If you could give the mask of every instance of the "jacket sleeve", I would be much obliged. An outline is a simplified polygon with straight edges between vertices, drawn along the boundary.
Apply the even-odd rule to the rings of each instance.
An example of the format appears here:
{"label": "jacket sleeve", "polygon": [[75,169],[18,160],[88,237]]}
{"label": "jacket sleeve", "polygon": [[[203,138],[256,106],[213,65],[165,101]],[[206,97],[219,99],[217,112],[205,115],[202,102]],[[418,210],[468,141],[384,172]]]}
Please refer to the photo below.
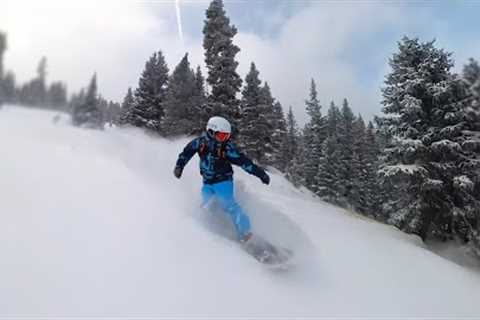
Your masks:
{"label": "jacket sleeve", "polygon": [[228,160],[235,165],[240,166],[244,170],[250,174],[254,175],[258,177],[262,177],[266,174],[264,170],[258,166],[254,164],[251,160],[242,153],[238,151],[236,147],[233,143],[229,142],[226,146],[225,151],[225,155]]}
{"label": "jacket sleeve", "polygon": [[183,150],[179,155],[176,164],[177,167],[181,167],[183,169],[185,166],[189,161],[195,154],[199,149],[200,145],[200,141],[198,137],[187,144]]}

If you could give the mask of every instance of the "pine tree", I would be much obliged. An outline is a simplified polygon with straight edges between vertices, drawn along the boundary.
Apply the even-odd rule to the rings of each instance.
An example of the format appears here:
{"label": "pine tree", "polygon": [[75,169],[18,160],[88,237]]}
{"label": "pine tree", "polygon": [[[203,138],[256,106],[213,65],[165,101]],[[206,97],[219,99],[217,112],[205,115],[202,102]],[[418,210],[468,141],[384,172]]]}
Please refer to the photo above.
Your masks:
{"label": "pine tree", "polygon": [[284,172],[286,168],[289,161],[289,156],[285,154],[285,145],[287,142],[287,125],[283,110],[281,103],[277,101],[273,104],[272,123],[273,132],[272,137],[272,148],[273,150],[272,165],[280,171]]}
{"label": "pine tree", "polygon": [[120,116],[122,111],[121,104],[117,102],[111,101],[110,102],[109,100],[106,114],[106,118],[105,120],[108,124],[111,127],[119,123]]}
{"label": "pine tree", "polygon": [[15,75],[11,72],[6,72],[4,68],[4,55],[7,49],[7,35],[0,31],[0,108],[3,103],[16,103],[17,95],[17,90],[15,84]]}
{"label": "pine tree", "polygon": [[379,202],[379,192],[381,191],[378,187],[377,175],[378,165],[378,155],[379,151],[375,136],[373,124],[370,122],[367,129],[360,114],[355,120],[353,124],[353,158],[351,166],[352,170],[352,182],[351,195],[349,200],[352,207],[357,211],[373,218],[380,218],[377,213]]}
{"label": "pine tree", "polygon": [[477,61],[473,59],[470,59],[469,63],[463,67],[463,80],[467,87],[468,93],[470,96],[470,100],[463,114],[466,125],[467,132],[467,140],[464,142],[470,151],[471,156],[480,160],[478,156],[480,155],[480,136],[477,134],[480,130],[480,67]]}
{"label": "pine tree", "polygon": [[46,102],[47,93],[46,86],[46,72],[47,64],[46,59],[44,56],[40,61],[37,68],[37,76],[33,79],[22,86],[19,93],[19,103],[29,106],[45,106]]}
{"label": "pine tree", "polygon": [[259,78],[259,72],[252,61],[250,70],[245,79],[245,85],[242,91],[241,110],[240,126],[241,130],[239,134],[240,138],[240,144],[244,152],[261,163],[265,163],[267,152],[271,150],[270,136],[266,137],[270,132],[267,121],[267,105],[272,98],[268,88],[264,89],[260,87],[261,81]]}
{"label": "pine tree", "polygon": [[126,96],[125,96],[121,106],[122,110],[128,110],[135,105],[135,99],[133,95],[133,92],[131,87],[129,87],[127,91],[127,92]]}
{"label": "pine tree", "polygon": [[344,199],[342,201],[351,205],[354,201],[352,198],[352,193],[354,185],[353,177],[354,141],[354,124],[355,118],[346,98],[344,99],[341,112],[341,119],[339,123],[338,130],[339,158],[338,184],[340,193]]}
{"label": "pine tree", "polygon": [[4,55],[7,48],[7,41],[6,34],[0,31],[0,82],[3,80],[5,71],[4,70],[4,66],[3,61]]}
{"label": "pine tree", "polygon": [[399,44],[399,50],[390,61],[392,72],[387,76],[383,93],[384,114],[388,115],[381,120],[393,138],[385,150],[386,163],[382,165],[380,172],[388,190],[393,190],[394,194],[390,201],[390,222],[405,230],[419,235],[424,240],[434,237],[445,239],[451,237],[455,226],[455,216],[459,213],[464,216],[471,211],[463,202],[465,197],[461,192],[467,192],[472,184],[470,178],[463,169],[469,162],[464,156],[465,150],[461,143],[464,138],[462,116],[464,112],[467,94],[463,83],[450,71],[453,66],[451,54],[435,47],[434,42],[420,43],[418,39],[405,38]]}
{"label": "pine tree", "polygon": [[0,108],[3,104],[3,103],[7,101],[5,89],[4,71],[3,60],[4,53],[7,49],[6,36],[4,33],[0,32]]}
{"label": "pine tree", "polygon": [[51,108],[59,110],[65,110],[67,105],[67,89],[65,85],[61,82],[53,82],[49,87],[46,94],[46,105]]}
{"label": "pine tree", "polygon": [[213,0],[206,11],[206,18],[203,30],[204,37],[203,44],[205,51],[205,60],[208,71],[207,81],[211,88],[211,93],[209,97],[211,112],[217,115],[223,116],[231,121],[235,125],[239,116],[239,102],[236,96],[242,86],[242,81],[236,70],[238,63],[235,59],[236,54],[240,51],[239,47],[233,44],[232,38],[238,33],[236,27],[231,25],[224,9],[224,5],[222,0]]}
{"label": "pine tree", "polygon": [[110,101],[99,95],[97,99],[97,106],[100,111],[105,126],[107,125],[112,128],[114,124],[118,123],[118,119],[120,115],[121,111],[121,105],[118,103],[110,100]]}
{"label": "pine tree", "polygon": [[261,145],[260,147],[263,153],[263,158],[262,163],[265,165],[274,165],[277,151],[275,148],[275,142],[277,126],[277,122],[275,112],[274,110],[276,102],[275,98],[272,95],[268,82],[264,82],[264,84],[260,90],[260,103],[258,107],[258,112],[259,116],[257,122],[259,134],[257,139],[260,140]]}
{"label": "pine tree", "polygon": [[469,88],[476,97],[480,96],[480,66],[478,62],[474,59],[470,57],[468,64],[465,65],[463,69],[463,78]]}
{"label": "pine tree", "polygon": [[85,89],[83,88],[77,93],[72,94],[71,98],[70,99],[68,108],[70,113],[71,113],[72,119],[73,117],[74,111],[82,104],[84,103],[85,99]]}
{"label": "pine tree", "polygon": [[304,139],[300,132],[297,140],[296,147],[296,151],[293,155],[293,159],[290,162],[286,172],[287,177],[296,187],[305,186],[305,181],[304,177],[305,165],[304,160],[307,152],[304,143]]}
{"label": "pine tree", "polygon": [[197,116],[196,111],[196,101],[197,85],[195,77],[195,74],[191,68],[188,59],[188,54],[185,54],[178,66],[174,70],[170,78],[166,96],[164,103],[165,117],[162,123],[162,130],[165,135],[178,135],[191,134],[195,124],[195,120]]}
{"label": "pine tree", "polygon": [[292,110],[291,105],[287,114],[286,125],[286,135],[285,142],[282,149],[283,155],[284,160],[286,164],[286,167],[287,173],[292,164],[291,164],[294,157],[297,152],[299,140],[299,132],[298,125]]}
{"label": "pine tree", "polygon": [[38,65],[37,70],[37,77],[34,81],[35,85],[34,94],[36,97],[36,102],[35,103],[36,105],[45,106],[47,98],[46,80],[47,72],[47,61],[46,57],[42,57]]}
{"label": "pine tree", "polygon": [[105,122],[105,124],[107,124],[109,120],[108,117],[108,102],[102,95],[98,94],[97,101],[97,108],[99,109],[101,116],[101,117]]}
{"label": "pine tree", "polygon": [[342,118],[342,114],[336,105],[332,102],[328,111],[326,122],[327,136],[322,145],[323,154],[319,159],[318,170],[315,179],[317,186],[315,191],[323,200],[340,205],[346,205],[343,196],[343,187],[341,179],[340,181],[341,167],[341,154],[339,138],[339,134]]}
{"label": "pine tree", "polygon": [[[4,102],[11,103],[16,103],[17,101],[17,91],[15,77],[13,73],[11,72],[7,72],[3,79],[3,88],[1,89],[0,90],[3,90],[3,96]],[[0,98],[1,101],[3,99],[1,98]]]}
{"label": "pine tree", "polygon": [[256,155],[258,140],[256,124],[255,123],[259,116],[259,112],[258,107],[261,103],[260,90],[261,81],[259,78],[259,72],[256,68],[255,64],[252,62],[250,66],[250,70],[246,77],[244,82],[245,84],[242,92],[241,107],[240,111],[241,117],[239,123],[241,130],[239,134],[239,144],[245,153],[251,156]]}
{"label": "pine tree", "polygon": [[97,85],[96,74],[94,74],[91,80],[86,94],[78,99],[78,104],[74,106],[72,117],[73,124],[76,126],[80,126],[90,128],[99,129],[103,128],[103,122],[102,113],[99,106],[100,101],[99,101]]}
{"label": "pine tree", "polygon": [[365,196],[365,206],[367,215],[376,219],[382,220],[382,218],[380,207],[382,190],[380,186],[377,171],[378,173],[380,150],[374,126],[372,122],[369,122],[366,132],[364,156],[365,166],[365,178],[364,182]]}
{"label": "pine tree", "polygon": [[318,98],[318,94],[315,81],[313,79],[311,80],[310,95],[309,100],[306,100],[306,109],[307,113],[310,117],[310,121],[308,125],[309,129],[314,135],[319,137],[319,142],[323,143],[327,136],[326,127],[326,122],[325,118],[321,115],[321,106]]}
{"label": "pine tree", "polygon": [[318,99],[318,93],[316,88],[316,84],[314,80],[315,79],[311,79],[310,90],[309,95],[309,99],[305,101],[306,105],[306,111],[310,118],[320,117],[321,113],[321,107],[320,103]]}
{"label": "pine tree", "polygon": [[318,97],[315,81],[312,78],[310,88],[309,99],[305,101],[306,105],[306,112],[310,119],[305,126],[304,131],[304,145],[309,150],[309,154],[305,159],[305,169],[304,174],[305,186],[314,192],[318,192],[318,184],[316,180],[316,177],[318,170],[319,161],[322,156],[322,145],[326,138],[325,121],[321,113],[321,106]]}
{"label": "pine tree", "polygon": [[359,115],[354,121],[352,127],[352,136],[353,140],[352,147],[351,171],[350,175],[351,187],[349,202],[352,207],[358,212],[366,214],[368,210],[366,202],[367,202],[366,197],[366,127],[362,117]]}
{"label": "pine tree", "polygon": [[146,63],[145,68],[139,80],[139,85],[135,92],[135,105],[127,111],[124,117],[124,123],[138,127],[143,128],[159,133],[161,120],[164,116],[164,111],[163,104],[166,96],[166,92],[168,81],[168,67],[161,51],[153,54]]}
{"label": "pine tree", "polygon": [[130,86],[127,91],[127,93],[122,101],[120,114],[118,122],[119,125],[127,125],[128,123],[128,117],[130,113],[131,115],[131,109],[134,108],[135,104],[135,100],[132,89]]}
{"label": "pine tree", "polygon": [[195,74],[195,90],[193,99],[194,111],[195,116],[194,117],[193,125],[191,129],[191,133],[195,135],[199,134],[205,130],[205,125],[210,117],[214,115],[209,113],[207,103],[207,97],[205,87],[205,80],[201,71],[200,65],[199,67],[198,65]]}
{"label": "pine tree", "polygon": [[468,64],[463,67],[463,79],[469,95],[469,101],[462,115],[462,118],[465,124],[463,132],[465,133],[464,140],[460,143],[469,160],[464,167],[465,176],[461,179],[457,179],[456,188],[461,194],[461,197],[465,207],[470,210],[465,210],[459,214],[455,215],[456,219],[457,231],[463,239],[470,244],[475,254],[480,258],[480,154],[480,66],[476,60],[470,59]]}
{"label": "pine tree", "polygon": [[[204,77],[201,70],[200,66],[197,66],[196,73],[195,72],[196,95],[203,98],[204,99],[206,98],[205,81]],[[201,101],[204,102],[206,101]]]}

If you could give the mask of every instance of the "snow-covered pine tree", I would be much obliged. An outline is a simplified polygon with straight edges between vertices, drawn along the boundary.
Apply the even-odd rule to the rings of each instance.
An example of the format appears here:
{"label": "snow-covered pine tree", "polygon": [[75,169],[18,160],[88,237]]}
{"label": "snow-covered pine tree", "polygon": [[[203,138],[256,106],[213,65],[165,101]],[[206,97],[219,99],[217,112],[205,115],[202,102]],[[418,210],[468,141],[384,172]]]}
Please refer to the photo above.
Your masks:
{"label": "snow-covered pine tree", "polygon": [[261,95],[260,97],[261,81],[259,78],[259,72],[256,68],[255,64],[252,61],[249,72],[246,76],[242,93],[242,97],[240,105],[240,116],[239,125],[240,129],[238,143],[245,153],[251,156],[256,158],[260,142],[257,135],[259,130],[256,127],[256,120],[257,122],[259,112],[258,107],[260,103]]}
{"label": "snow-covered pine tree", "polygon": [[4,74],[3,57],[7,47],[6,39],[6,35],[4,33],[0,32],[0,108],[5,101],[6,103],[6,96],[4,86],[5,88],[4,79]]}
{"label": "snow-covered pine tree", "polygon": [[322,156],[322,145],[326,137],[326,133],[325,120],[322,116],[320,103],[318,99],[318,94],[315,81],[312,78],[310,87],[309,98],[305,102],[307,115],[309,116],[309,120],[305,126],[303,134],[305,150],[308,150],[308,156],[304,159],[305,163],[303,175],[306,187],[314,192],[318,192],[318,184],[316,180],[316,177],[318,170],[319,161]]}
{"label": "snow-covered pine tree", "polygon": [[210,114],[208,109],[207,102],[205,86],[205,80],[201,71],[200,65],[199,67],[198,65],[195,74],[195,91],[193,99],[194,111],[193,127],[191,128],[191,132],[195,135],[199,134],[205,130],[205,126],[208,120],[212,115]]}
{"label": "snow-covered pine tree", "polygon": [[239,144],[245,153],[260,163],[265,164],[271,152],[271,129],[268,122],[268,112],[269,104],[274,102],[267,85],[266,89],[260,87],[261,81],[259,78],[259,72],[252,61],[250,70],[245,79],[245,85],[242,91],[241,108],[241,115],[239,123]]}
{"label": "snow-covered pine tree", "polygon": [[468,63],[464,67],[462,76],[472,94],[475,98],[474,104],[480,104],[480,101],[477,99],[480,99],[480,66],[478,62],[474,59],[470,58]]}
{"label": "snow-covered pine tree", "polygon": [[77,93],[73,93],[69,101],[68,105],[68,109],[73,119],[73,114],[75,109],[84,102],[85,98],[85,89],[83,88]]}
{"label": "snow-covered pine tree", "polygon": [[160,123],[164,115],[163,104],[165,99],[168,80],[168,74],[169,70],[164,58],[163,53],[160,51],[154,53],[145,64],[145,68],[139,80],[139,85],[135,92],[135,105],[128,110],[124,118],[127,124],[150,130],[154,132],[160,133]]}
{"label": "snow-covered pine tree", "polygon": [[239,47],[233,44],[232,38],[238,33],[236,27],[231,25],[224,9],[224,4],[222,0],[213,0],[206,11],[206,18],[203,30],[204,37],[203,42],[203,46],[205,50],[205,60],[208,71],[207,82],[211,88],[211,92],[209,98],[210,109],[213,114],[223,116],[232,122],[235,127],[239,114],[239,101],[236,94],[240,91],[242,80],[236,71],[238,63],[235,59],[236,54],[240,51]]}
{"label": "snow-covered pine tree", "polygon": [[353,180],[353,173],[354,141],[354,134],[353,129],[355,117],[346,98],[344,99],[342,104],[341,115],[341,119],[338,125],[338,136],[339,160],[338,183],[337,181],[339,194],[345,199],[340,201],[348,204],[352,204],[353,200],[352,198]]}
{"label": "snow-covered pine tree", "polygon": [[[4,75],[3,79],[0,83],[2,83],[2,87],[0,90],[4,91],[3,92],[3,98],[4,102],[9,103],[17,103],[17,90],[16,85],[15,76],[12,71],[11,73],[10,71]],[[1,97],[0,100],[2,99]]]}
{"label": "snow-covered pine tree", "polygon": [[[377,171],[377,176],[380,190],[378,194],[379,206],[377,213],[378,220],[387,223],[389,223],[391,213],[396,210],[396,205],[401,203],[403,201],[392,201],[396,193],[396,189],[390,188],[395,186],[387,182],[382,178]],[[379,151],[378,158],[378,170],[388,161],[387,153],[383,151],[392,145],[393,138],[393,134],[387,118],[379,116],[374,116],[375,130],[375,135]]]}
{"label": "snow-covered pine tree", "polygon": [[102,118],[105,122],[105,125],[108,121],[107,117],[108,107],[108,101],[100,94],[98,94],[97,101],[97,107],[100,111],[102,116]]}
{"label": "snow-covered pine tree", "polygon": [[65,110],[68,102],[67,101],[67,89],[65,85],[61,82],[55,82],[51,83],[47,91],[46,96],[46,105],[50,108],[56,109],[59,110]]}
{"label": "snow-covered pine tree", "polygon": [[4,54],[7,48],[6,36],[7,35],[0,31],[0,109],[4,103],[7,102],[6,91],[5,86],[5,80],[3,60]]}
{"label": "snow-covered pine tree", "polygon": [[3,103],[7,100],[4,87],[5,87],[4,80],[4,71],[3,60],[4,54],[7,48],[6,37],[5,33],[0,32],[0,107],[1,107]]}
{"label": "snow-covered pine tree", "polygon": [[101,112],[103,121],[105,126],[107,125],[111,127],[118,122],[118,118],[121,110],[121,106],[118,102],[109,101],[101,96],[100,94],[97,100],[98,106],[98,107]]}
{"label": "snow-covered pine tree", "polygon": [[25,105],[30,106],[45,106],[46,98],[46,74],[47,62],[45,57],[42,57],[38,65],[37,70],[37,76],[33,79],[22,86],[19,93],[19,102]]}
{"label": "snow-covered pine tree", "polygon": [[287,177],[296,187],[305,186],[304,173],[305,170],[304,165],[304,160],[307,152],[304,145],[304,141],[301,131],[297,138],[296,148],[292,158],[287,169],[286,174]]}
{"label": "snow-covered pine tree", "polygon": [[128,120],[127,118],[131,111],[129,110],[133,108],[135,104],[135,100],[132,89],[133,88],[129,87],[121,105],[121,109],[120,114],[118,120],[118,125],[122,126],[128,124]]}
{"label": "snow-covered pine tree", "polygon": [[[480,134],[479,136],[480,128],[480,67],[477,61],[473,59],[470,59],[468,64],[464,66],[463,73],[463,79],[466,84],[470,98],[468,105],[465,110],[464,115],[464,120],[466,124],[467,133],[467,140],[464,142],[469,145],[467,146],[470,151],[471,156],[480,161]],[[480,188],[480,181],[476,181],[479,188]],[[480,178],[480,170],[476,176]],[[480,197],[480,191],[478,194]]]}
{"label": "snow-covered pine tree", "polygon": [[292,161],[294,157],[297,152],[299,140],[299,130],[291,105],[287,114],[286,123],[286,133],[285,142],[282,148],[281,148],[286,167],[287,178],[292,181],[293,180],[291,174],[290,169],[292,165]]}
{"label": "snow-covered pine tree", "polygon": [[378,213],[380,187],[378,189],[378,181],[377,177],[379,149],[376,140],[373,124],[370,121],[367,129],[361,115],[358,115],[353,124],[353,140],[354,138],[353,149],[352,176],[352,186],[350,202],[356,211],[376,219],[382,218]]}
{"label": "snow-covered pine tree", "polygon": [[204,103],[206,98],[205,80],[205,79],[202,73],[200,66],[197,66],[196,73],[195,71],[196,95],[197,95],[202,98],[202,103]]}
{"label": "snow-covered pine tree", "polygon": [[120,103],[116,102],[110,100],[109,102],[108,100],[108,104],[105,111],[105,116],[104,120],[106,124],[111,127],[117,124],[118,124],[120,115],[122,110],[121,105]]}
{"label": "snow-covered pine tree", "polygon": [[17,97],[17,91],[15,81],[15,77],[12,71],[6,72],[4,68],[4,55],[7,49],[7,35],[0,31],[0,108],[3,103],[16,103]]}
{"label": "snow-covered pine tree", "polygon": [[131,108],[135,105],[135,99],[133,93],[133,91],[131,87],[129,87],[125,96],[122,102],[121,107],[123,111],[129,110]]}
{"label": "snow-covered pine tree", "polygon": [[461,143],[463,149],[467,154],[469,160],[464,167],[465,176],[469,179],[458,180],[456,185],[458,190],[462,193],[463,202],[467,205],[470,210],[466,210],[459,215],[456,215],[458,221],[457,225],[464,227],[456,232],[460,232],[464,240],[468,241],[475,254],[480,258],[480,66],[476,60],[470,59],[468,64],[464,66],[462,75],[469,94],[469,101],[462,114],[465,124],[464,131],[465,135],[464,139]]}
{"label": "snow-covered pine tree", "polygon": [[164,135],[170,136],[187,135],[192,134],[192,130],[195,126],[195,120],[198,115],[196,113],[196,90],[197,86],[194,71],[190,68],[190,64],[188,60],[188,54],[186,54],[174,70],[170,78],[164,103],[165,116],[162,122],[162,131]]}
{"label": "snow-covered pine tree", "polygon": [[4,55],[7,48],[7,41],[6,34],[0,31],[0,81],[2,81],[3,80],[5,71],[4,70]]}
{"label": "snow-covered pine tree", "polygon": [[355,211],[363,214],[367,214],[369,209],[367,203],[367,187],[366,183],[367,178],[366,174],[367,162],[366,155],[367,151],[366,130],[366,126],[360,114],[354,121],[352,127],[352,136],[353,140],[352,149],[351,172],[350,177],[351,183],[351,187],[349,201],[350,205],[355,209]]}
{"label": "snow-covered pine tree", "polygon": [[272,165],[280,171],[285,172],[286,167],[289,160],[289,156],[285,154],[287,139],[287,125],[285,117],[281,103],[277,101],[273,104],[272,123],[273,132],[272,137],[272,148],[273,150]]}
{"label": "snow-covered pine tree", "polygon": [[262,144],[261,148],[263,151],[263,159],[262,163],[266,165],[274,165],[275,157],[275,153],[279,150],[275,150],[274,142],[276,126],[277,125],[274,111],[275,99],[272,95],[268,82],[265,82],[260,91],[260,103],[257,109],[259,116],[257,123],[259,127],[260,134],[258,138]]}
{"label": "snow-covered pine tree", "polygon": [[435,236],[443,239],[451,237],[456,215],[469,210],[462,202],[463,197],[458,198],[460,192],[468,190],[470,183],[468,177],[462,169],[468,160],[464,156],[464,152],[461,142],[463,133],[462,115],[467,94],[461,82],[450,70],[453,66],[451,54],[435,47],[433,42],[420,43],[418,39],[410,39],[406,37],[399,42],[399,52],[395,53],[390,61],[392,71],[387,77],[383,90],[384,117],[382,122],[393,136],[392,142],[385,150],[386,163],[382,165],[380,172],[389,190],[393,190],[390,201],[390,222],[405,231],[417,234],[424,240]]}
{"label": "snow-covered pine tree", "polygon": [[32,85],[35,84],[33,89],[34,89],[33,95],[36,95],[35,104],[41,106],[45,106],[47,98],[47,87],[46,83],[47,69],[47,61],[46,57],[42,57],[38,65],[37,70],[37,77],[32,83]]}
{"label": "snow-covered pine tree", "polygon": [[380,150],[375,128],[372,122],[369,122],[366,131],[365,158],[365,182],[364,184],[366,197],[365,200],[366,211],[367,215],[378,220],[382,220],[381,210],[380,210],[382,190],[379,183],[378,174],[379,160]]}
{"label": "snow-covered pine tree", "polygon": [[315,178],[317,185],[316,194],[325,201],[345,206],[346,205],[342,196],[343,186],[340,181],[341,166],[339,136],[339,132],[342,119],[342,114],[338,107],[332,102],[330,106],[326,120],[327,137],[322,144],[323,155],[319,160],[318,170]]}
{"label": "snow-covered pine tree", "polygon": [[72,117],[72,121],[75,126],[80,126],[90,128],[99,129],[103,129],[103,122],[102,113],[99,107],[99,101],[97,85],[96,74],[94,74],[91,80],[86,93],[84,96],[77,100],[78,104],[74,106]]}

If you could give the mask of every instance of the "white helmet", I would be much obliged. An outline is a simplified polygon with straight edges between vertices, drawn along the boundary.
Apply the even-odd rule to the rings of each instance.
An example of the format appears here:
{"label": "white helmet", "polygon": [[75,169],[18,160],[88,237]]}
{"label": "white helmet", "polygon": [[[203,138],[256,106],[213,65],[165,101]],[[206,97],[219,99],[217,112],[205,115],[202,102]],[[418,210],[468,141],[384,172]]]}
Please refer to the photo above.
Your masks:
{"label": "white helmet", "polygon": [[224,118],[216,116],[211,118],[210,118],[208,122],[206,127],[207,133],[210,137],[215,139],[219,142],[225,142],[229,140],[230,139],[231,131],[231,126],[229,122]]}
{"label": "white helmet", "polygon": [[208,132],[210,130],[214,132],[221,132],[230,134],[231,132],[231,126],[229,122],[225,118],[217,116],[210,118],[208,122],[206,128]]}

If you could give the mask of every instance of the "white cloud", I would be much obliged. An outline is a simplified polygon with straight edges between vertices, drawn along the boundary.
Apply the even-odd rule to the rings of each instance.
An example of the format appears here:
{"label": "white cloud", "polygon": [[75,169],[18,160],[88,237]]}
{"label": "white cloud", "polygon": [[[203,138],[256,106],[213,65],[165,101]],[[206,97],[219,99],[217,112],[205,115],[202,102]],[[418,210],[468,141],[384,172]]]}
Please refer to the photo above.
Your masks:
{"label": "white cloud", "polygon": [[[20,83],[34,77],[37,64],[42,56],[47,56],[48,62],[49,80],[66,80],[71,92],[87,85],[93,73],[97,72],[101,91],[107,98],[121,100],[128,86],[135,86],[139,75],[148,57],[155,51],[162,49],[167,58],[178,61],[185,51],[174,25],[165,22],[175,14],[173,2],[153,4],[146,2],[118,1],[71,1],[49,0],[47,1],[7,1],[6,6],[7,10],[0,12],[0,28],[8,33],[9,48],[6,54],[6,67],[15,71]],[[168,61],[170,65],[174,62]]]}
{"label": "white cloud", "polygon": [[[305,120],[304,100],[308,95],[309,82],[312,77],[317,81],[319,96],[326,112],[331,100],[341,103],[344,97],[349,99],[354,112],[360,112],[367,118],[380,111],[380,88],[384,76],[388,70],[387,61],[395,49],[396,43],[402,35],[438,34],[446,25],[439,22],[436,27],[428,10],[407,10],[406,6],[371,2],[313,2],[309,5],[296,11],[287,18],[281,8],[265,12],[264,30],[275,30],[274,37],[240,31],[233,41],[241,47],[239,71],[244,78],[252,60],[257,64],[262,79],[268,81],[274,94],[287,109],[291,104],[301,123]],[[79,1],[45,0],[39,1],[6,0],[6,10],[0,11],[0,29],[7,31],[10,44],[5,63],[8,69],[14,69],[20,83],[34,77],[36,65],[42,56],[48,56],[50,80],[66,80],[71,92],[86,86],[93,72],[97,72],[101,92],[107,99],[122,100],[128,86],[135,87],[146,60],[155,51],[162,50],[171,69],[179,62],[184,53],[188,51],[192,67],[203,64],[202,39],[185,33],[184,43],[179,39],[174,1],[93,1],[89,0]],[[182,5],[203,12],[208,5],[208,1],[181,1]],[[201,21],[189,21],[183,23],[201,25]],[[246,2],[242,9],[248,10],[253,7]],[[236,26],[235,16],[227,12]]]}
{"label": "white cloud", "polygon": [[[347,55],[352,55],[352,42],[359,41],[368,44],[378,31],[393,23],[398,23],[399,12],[398,8],[366,4],[355,6],[314,3],[285,22],[279,36],[272,40],[262,39],[256,35],[240,33],[236,41],[242,49],[240,56],[243,73],[249,65],[248,61],[255,61],[263,78],[269,81],[273,92],[287,108],[291,104],[302,122],[304,121],[304,100],[308,95],[309,84],[312,77],[316,80],[320,98],[325,112],[332,99],[340,104],[344,97],[349,99],[355,112],[360,112],[368,117],[379,110],[379,88],[375,86],[366,90],[362,80],[366,75],[356,74]],[[374,74],[378,70],[369,70]]]}
{"label": "white cloud", "polygon": [[[123,1],[71,1],[49,0],[45,1],[7,1],[7,10],[0,14],[0,28],[8,31],[10,46],[6,58],[6,66],[14,68],[19,81],[25,81],[34,76],[36,66],[41,56],[48,56],[50,80],[65,79],[72,91],[86,86],[93,72],[98,72],[100,90],[107,98],[121,100],[128,86],[135,86],[146,59],[155,51],[161,49],[164,53],[171,69],[177,64],[183,54],[188,50],[192,65],[203,64],[203,51],[200,39],[193,39],[185,35],[185,45],[179,40],[175,22],[175,1],[158,3]],[[326,107],[333,98],[338,101],[345,96],[349,97],[357,111],[364,111],[358,106],[372,104],[372,92],[363,92],[358,84],[359,78],[342,56],[349,47],[350,40],[361,32],[372,32],[393,17],[385,15],[385,7],[381,15],[375,15],[375,6],[325,5],[314,3],[284,22],[277,36],[272,39],[262,38],[255,34],[239,33],[234,41],[243,49],[238,57],[240,62],[239,70],[243,76],[248,70],[251,61],[255,61],[261,72],[262,77],[270,82],[273,92],[285,106],[294,105],[299,116],[303,114],[303,100],[307,96],[310,77],[317,79],[321,100]],[[272,11],[273,23],[278,26],[278,14]],[[209,4],[203,3],[198,9],[202,10]],[[184,5],[197,5],[189,2]]]}

